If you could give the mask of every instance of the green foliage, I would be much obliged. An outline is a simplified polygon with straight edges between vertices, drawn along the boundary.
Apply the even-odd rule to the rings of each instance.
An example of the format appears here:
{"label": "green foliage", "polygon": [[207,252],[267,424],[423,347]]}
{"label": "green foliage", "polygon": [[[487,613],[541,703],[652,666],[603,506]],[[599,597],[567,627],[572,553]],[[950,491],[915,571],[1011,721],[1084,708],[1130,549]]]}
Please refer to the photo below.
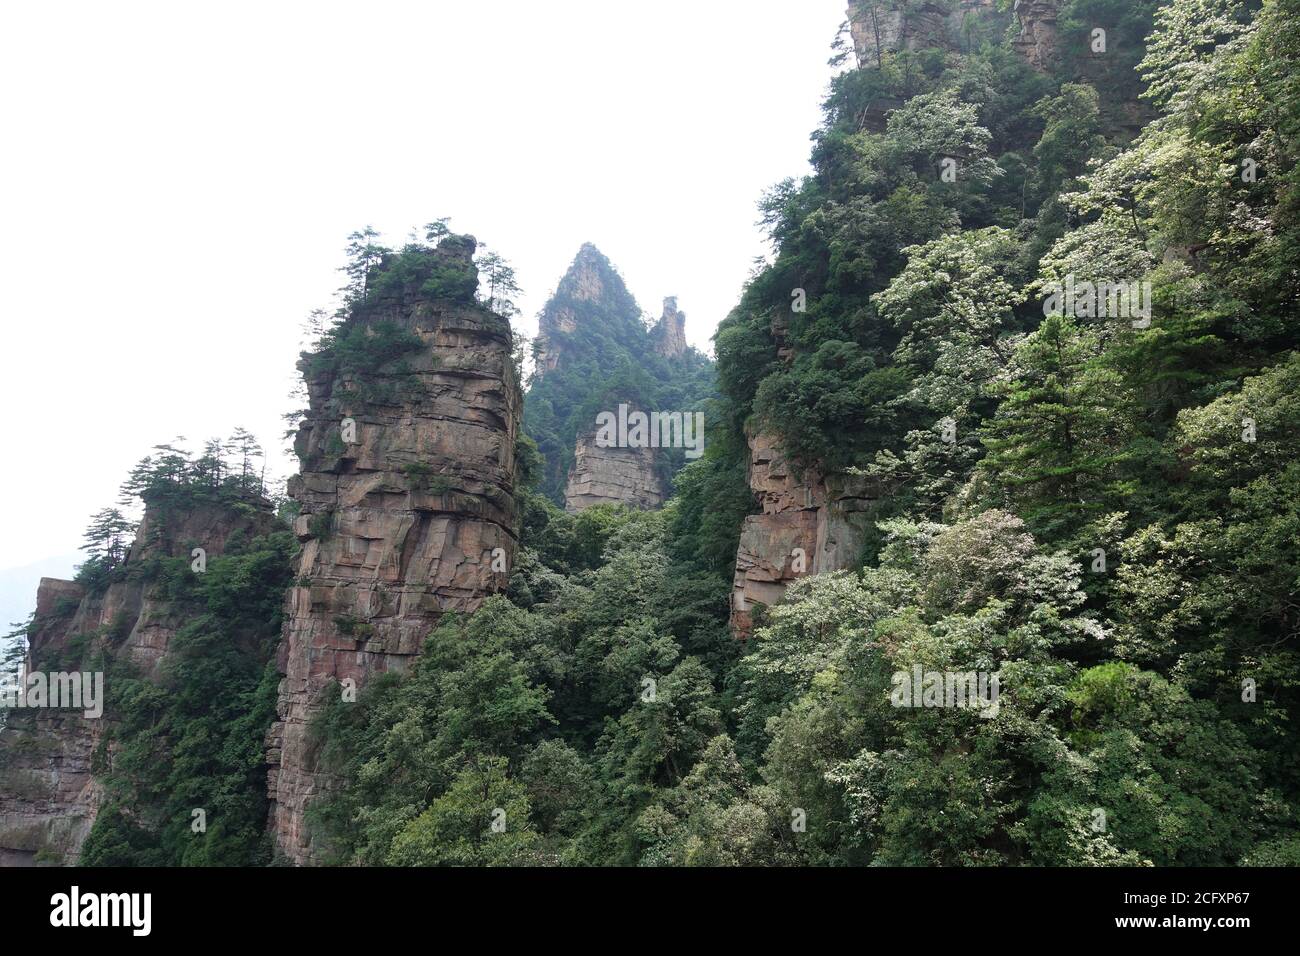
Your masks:
{"label": "green foliage", "polygon": [[311,537],[321,540],[327,539],[333,533],[333,513],[330,509],[312,515],[308,522],[308,530]]}
{"label": "green foliage", "polygon": [[[1068,0],[1060,5],[1057,58],[1043,74],[1025,65],[990,21],[967,21],[955,50],[902,50],[834,78],[806,179],[779,183],[759,204],[773,249],[716,333],[718,400],[709,405],[706,455],[676,472],[676,498],[654,514],[604,506],[569,515],[556,508],[577,433],[619,402],[683,410],[711,395],[713,369],[698,355],[674,365],[653,358],[640,312],[602,255],[583,249],[608,296],[592,302],[565,280],[548,307],[559,364],[532,383],[518,456],[521,545],[506,593],[439,622],[410,673],[374,678],[354,704],[336,694],[311,727],[312,742],[338,784],[308,812],[315,837],[341,865],[1297,865],[1300,777],[1296,583],[1300,581],[1300,338],[1296,333],[1300,21],[1296,2]],[[291,546],[283,532],[214,560],[201,584],[164,561],[150,572],[192,613],[161,686],[115,672],[112,708],[122,719],[104,807],[82,858],[91,863],[262,862],[259,735],[272,715],[274,677],[267,664]],[[727,628],[739,525],[756,508],[747,482],[748,439],[760,430],[809,473],[880,495],[860,566],[797,579],[741,646]],[[394,254],[365,231],[352,236],[348,315],[318,356],[327,371],[400,364],[412,344],[369,312],[397,295],[474,296],[463,266],[418,243]],[[1068,275],[1077,282],[1150,281],[1153,319],[1043,313],[1041,298]],[[897,696],[914,673],[982,674],[991,695],[977,709]],[[123,547],[117,515],[97,515],[87,575],[113,575]],[[139,479],[157,497],[185,487],[191,465],[166,446]],[[510,267],[484,256],[490,306],[509,312]],[[220,807],[206,840],[187,832],[192,806]],[[413,489],[434,490],[440,477],[418,462],[405,468]],[[367,623],[340,617],[339,632],[364,640]],[[1087,52],[1095,28],[1108,31],[1105,57]],[[942,159],[958,160],[955,182],[939,176]],[[426,235],[456,244],[441,220]]]}
{"label": "green foliage", "polygon": [[[81,865],[245,866],[265,864],[271,857],[265,827],[267,809],[264,737],[275,715],[278,680],[273,654],[279,638],[284,590],[289,586],[295,541],[289,532],[277,531],[210,558],[204,575],[190,573],[187,558],[164,559],[158,568],[171,611],[189,620],[173,638],[156,680],[146,680],[124,659],[108,662],[106,712],[115,719],[110,733],[114,759],[97,774],[109,803],[98,816],[82,850]],[[203,809],[206,829],[195,832],[195,809]]]}
{"label": "green foliage", "polygon": [[510,297],[521,294],[522,290],[518,284],[514,268],[499,254],[493,251],[483,250],[477,261],[477,266],[482,279],[484,293],[481,301],[485,307],[501,315],[509,317],[517,315],[519,311]]}
{"label": "green foliage", "polygon": [[[735,730],[715,743],[696,793],[666,788],[640,818],[658,861],[940,864],[1202,865],[1290,860],[1300,782],[1290,728],[1299,707],[1294,654],[1297,472],[1295,221],[1298,31],[1295,4],[1181,0],[1166,4],[1076,0],[1061,5],[1057,58],[1046,77],[1028,76],[991,43],[944,65],[925,51],[901,51],[835,79],[813,153],[814,176],[778,185],[759,206],[776,255],[758,269],[715,338],[731,450],[684,472],[673,531],[699,555],[707,489],[726,503],[724,476],[741,473],[745,430],[771,433],[800,465],[872,480],[889,495],[865,571],[798,580],[755,632],[745,657],[725,678]],[[958,709],[890,707],[890,674],[914,667],[998,673],[1002,704],[991,719]],[[1151,281],[1152,323],[1043,314],[1041,298],[1068,275],[1078,282]],[[805,811],[808,832],[788,843],[777,809]],[[946,184],[932,170],[945,154],[971,175]],[[1138,105],[1140,63],[1158,118]],[[1093,29],[1106,29],[1107,54],[1088,54]],[[957,436],[940,439],[939,418],[950,418]]]}
{"label": "green foliage", "polygon": [[502,758],[487,758],[472,763],[459,773],[444,794],[433,801],[428,808],[396,834],[385,863],[399,866],[459,866],[526,865],[539,839],[529,823],[530,807],[523,787],[507,777],[507,761]]}
{"label": "green foliage", "polygon": [[154,453],[140,460],[120,487],[119,503],[132,509],[144,503],[154,517],[151,527],[137,529],[137,523],[118,508],[105,508],[93,515],[81,549],[88,553],[87,560],[77,567],[76,581],[93,594],[102,594],[112,582],[124,580],[129,573],[125,565],[131,548],[127,543],[130,535],[139,530],[151,537],[138,543],[151,545],[163,533],[172,515],[206,505],[218,505],[251,514],[280,502],[265,498],[265,454],[254,436],[242,428],[236,428],[232,436],[225,440],[214,438],[205,443],[203,453],[196,457],[182,446],[183,437],[154,447]]}
{"label": "green foliage", "polygon": [[447,476],[434,473],[431,466],[422,462],[412,462],[403,466],[403,472],[407,477],[413,489],[436,495],[446,494],[452,488],[452,480]]}
{"label": "green foliage", "polygon": [[[506,765],[496,760],[516,760],[553,720],[545,709],[550,693],[540,682],[544,660],[538,660],[529,645],[533,626],[525,613],[499,598],[490,600],[471,619],[449,617],[431,634],[410,679],[382,681],[368,686],[359,703],[345,703],[339,693],[316,725],[325,765],[355,784],[315,804],[311,817],[340,862],[351,859],[370,863],[436,859],[448,863],[476,843],[476,834],[489,832],[491,807],[470,827],[465,804],[476,787],[491,795],[499,784],[512,794],[518,786],[505,780]],[[447,801],[417,824],[436,794],[447,795]],[[527,818],[527,810],[516,814],[508,810],[517,832]],[[439,850],[430,845],[440,835],[456,844]],[[412,832],[398,841],[409,824]]]}
{"label": "green foliage", "polygon": [[304,373],[309,380],[329,375],[354,376],[361,372],[372,373],[391,362],[398,362],[402,357],[423,350],[423,342],[415,333],[392,322],[381,321],[370,324],[342,324],[329,331],[307,362]]}
{"label": "green foliage", "polygon": [[707,444],[704,455],[678,473],[675,485],[676,493],[670,512],[672,554],[679,562],[711,573],[714,590],[730,588],[733,576],[738,538],[744,517],[756,510],[746,473],[749,451],[728,429],[719,428],[710,434],[716,437]]}
{"label": "green foliage", "polygon": [[[676,786],[723,723],[713,676],[734,656],[735,646],[726,630],[726,602],[716,600],[716,585],[706,585],[707,602],[693,598],[697,574],[666,551],[668,515],[602,507],[567,516],[537,498],[536,509],[506,597],[492,597],[472,616],[444,618],[409,675],[371,682],[355,704],[336,699],[312,727],[325,763],[347,784],[311,809],[313,828],[339,863],[565,863],[635,862],[644,848],[635,819],[663,786]],[[491,831],[492,811],[505,809],[505,831]]]}
{"label": "green foliage", "polygon": [[1004,378],[991,390],[1002,402],[984,430],[983,442],[987,452],[981,469],[1002,492],[1003,504],[1012,503],[1036,528],[1056,532],[1072,530],[1087,518],[1131,504],[1134,488],[1122,479],[1134,471],[1123,467],[1128,459],[1151,449],[1143,447],[1122,379],[1094,360],[1102,350],[1099,335],[1092,329],[1079,327],[1070,316],[1049,316],[1017,349]]}
{"label": "green foliage", "polygon": [[1280,839],[1259,844],[1241,861],[1241,865],[1259,867],[1300,866],[1300,839]]}
{"label": "green foliage", "polygon": [[[597,415],[603,411],[615,412],[621,402],[646,411],[704,411],[706,424],[713,420],[709,401],[715,394],[713,363],[693,349],[673,358],[658,355],[639,307],[609,260],[593,246],[586,244],[542,312],[543,329],[548,329],[546,347],[556,358],[555,368],[536,370],[525,397],[525,426],[544,461],[537,490],[554,503],[561,505],[578,435],[594,433]],[[666,489],[685,459],[681,449],[656,450],[656,471]],[[598,282],[603,294],[595,298],[577,284],[579,268]]]}

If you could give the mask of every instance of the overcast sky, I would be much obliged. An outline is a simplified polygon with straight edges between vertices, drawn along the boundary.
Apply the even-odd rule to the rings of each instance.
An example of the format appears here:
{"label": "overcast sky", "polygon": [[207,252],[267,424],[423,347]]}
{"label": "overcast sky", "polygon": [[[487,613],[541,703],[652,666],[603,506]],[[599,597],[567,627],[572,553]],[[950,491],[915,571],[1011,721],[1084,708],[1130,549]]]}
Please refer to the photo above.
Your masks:
{"label": "overcast sky", "polygon": [[807,172],[808,142],[831,71],[826,62],[846,0],[661,0],[657,2],[492,2],[226,3],[6,3],[0,13],[0,276],[3,280],[0,386],[6,439],[0,469],[0,569],[76,552],[89,513],[113,502],[127,470],[156,443],[184,434],[193,445],[243,424],[276,452],[272,470],[290,470],[281,436],[303,321],[313,308],[331,306],[347,233],[369,223],[399,244],[411,227],[442,215],[513,261],[525,291],[519,328],[532,336],[538,311],[582,242],[591,240],[616,263],[643,308],[657,315],[663,296],[678,295],[691,344],[704,348],[763,248],[754,203],[771,183]]}

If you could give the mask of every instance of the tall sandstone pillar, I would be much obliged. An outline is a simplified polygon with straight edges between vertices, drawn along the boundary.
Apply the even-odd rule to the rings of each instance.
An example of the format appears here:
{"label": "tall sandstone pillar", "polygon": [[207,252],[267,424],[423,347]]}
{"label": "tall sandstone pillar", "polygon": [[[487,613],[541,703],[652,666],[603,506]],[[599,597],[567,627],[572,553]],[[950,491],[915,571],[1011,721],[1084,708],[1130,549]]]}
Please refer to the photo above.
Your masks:
{"label": "tall sandstone pillar", "polygon": [[290,592],[280,666],[279,718],[267,736],[271,822],[278,849],[294,864],[319,861],[323,848],[314,842],[304,811],[331,784],[308,733],[311,718],[349,678],[360,688],[374,674],[408,668],[443,613],[474,610],[488,594],[504,589],[515,552],[515,443],[522,407],[508,320],[474,303],[473,238],[452,235],[435,250],[389,257],[371,277],[374,290],[354,309],[345,328],[376,340],[398,337],[404,343],[399,356],[378,349],[370,364],[301,361],[311,406],[295,440],[302,471],[290,482],[289,493],[302,507],[294,528],[303,544],[297,580]]}

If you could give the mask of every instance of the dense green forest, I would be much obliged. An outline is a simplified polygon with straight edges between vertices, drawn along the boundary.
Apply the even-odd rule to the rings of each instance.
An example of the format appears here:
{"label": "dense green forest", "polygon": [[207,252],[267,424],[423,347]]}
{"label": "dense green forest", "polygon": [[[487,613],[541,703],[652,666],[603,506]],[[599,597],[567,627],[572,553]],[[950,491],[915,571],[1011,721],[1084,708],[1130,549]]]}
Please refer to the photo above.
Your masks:
{"label": "dense green forest", "polygon": [[[653,354],[647,322],[607,259],[595,252],[608,298],[590,302],[562,283],[548,308],[571,310],[560,363],[531,382],[517,454],[519,550],[506,587],[471,614],[445,614],[409,671],[373,678],[355,699],[334,692],[310,728],[323,767],[335,781],[306,811],[327,862],[339,865],[906,865],[1300,865],[1300,171],[1300,0],[1064,0],[1050,68],[1037,70],[1013,47],[1009,11],[970,23],[958,46],[903,48],[834,75],[812,143],[812,174],[775,185],[757,204],[771,246],[714,336],[716,363],[693,351],[675,361]],[[151,584],[186,621],[155,680],[107,655],[115,759],[101,770],[106,802],[82,851],[83,864],[261,865],[277,862],[267,831],[265,734],[277,710],[275,652],[299,543],[249,465],[251,436],[244,433],[194,459],[167,445],[133,472],[123,495],[162,510],[212,500],[266,514],[267,533],[237,538],[197,577],[178,556],[124,566],[129,520],[112,508],[95,516],[79,581],[94,595],[130,575]],[[728,620],[741,522],[757,508],[748,482],[749,438],[764,432],[809,473],[866,476],[888,492],[852,566],[798,579],[739,641]],[[349,323],[358,302],[419,276],[436,295],[513,314],[514,271],[494,252],[449,273],[430,246],[382,247],[369,230],[354,235],[342,310],[304,360],[304,370],[387,368],[395,382],[417,337]],[[661,510],[558,508],[580,429],[618,401],[671,410],[708,406],[704,457],[663,456],[676,493]],[[933,672],[995,678],[988,707],[949,706]],[[218,823],[193,840],[191,807],[209,807]]]}
{"label": "dense green forest", "polygon": [[[338,861],[403,864],[1211,864],[1300,862],[1296,745],[1300,359],[1296,355],[1300,13],[1295,2],[1073,0],[1063,4],[1055,69],[1032,71],[994,28],[969,34],[965,51],[905,50],[835,78],[813,146],[814,175],[777,186],[760,205],[775,250],[715,336],[722,401],[705,457],[680,473],[677,497],[660,513],[558,512],[537,496],[509,593],[435,630],[414,673],[371,686],[359,706],[335,705],[320,726],[332,766],[349,782],[317,814]],[[893,493],[857,568],[800,580],[743,647],[727,634],[727,597],[740,519],[753,507],[745,482],[745,428],[773,430],[798,462],[878,477]],[[891,674],[915,667],[999,675],[998,712],[891,706]],[[1149,281],[1150,321],[1080,308],[1044,314],[1054,283]],[[1086,55],[1092,28],[1109,32],[1109,59]],[[509,824],[497,835],[481,825],[496,812]],[[899,104],[877,123],[870,118],[881,100]]]}

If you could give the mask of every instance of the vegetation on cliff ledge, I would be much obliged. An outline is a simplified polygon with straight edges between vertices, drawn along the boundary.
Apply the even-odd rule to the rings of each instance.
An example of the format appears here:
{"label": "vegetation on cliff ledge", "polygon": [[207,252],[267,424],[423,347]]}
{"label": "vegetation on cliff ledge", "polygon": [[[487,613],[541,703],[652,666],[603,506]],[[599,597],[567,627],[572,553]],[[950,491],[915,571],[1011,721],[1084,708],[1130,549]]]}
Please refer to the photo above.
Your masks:
{"label": "vegetation on cliff ledge", "polygon": [[[658,514],[532,509],[509,593],[439,627],[410,677],[386,679],[321,724],[331,760],[346,781],[315,821],[341,863],[1250,865],[1300,862],[1300,770],[1293,731],[1300,702],[1296,587],[1300,577],[1300,361],[1297,357],[1300,9],[1295,1],[1069,2],[1061,10],[1058,58],[1043,74],[1020,60],[994,22],[971,29],[960,51],[904,49],[835,79],[813,150],[814,175],[778,186],[761,203],[775,251],[716,334],[722,427],[704,459],[681,472],[677,498]],[[895,490],[856,567],[798,581],[743,648],[725,633],[731,561],[747,499],[745,428],[772,432],[800,465],[875,475]],[[996,674],[1002,692],[990,710],[897,706],[898,676],[927,671]],[[1057,283],[1150,283],[1132,315],[1043,309]],[[1113,58],[1076,56],[1068,45],[1105,26]],[[533,413],[545,446],[572,441],[549,417]]]}
{"label": "vegetation on cliff ledge", "polygon": [[[806,179],[778,184],[759,205],[773,247],[716,333],[716,386],[706,455],[676,473],[676,497],[654,513],[602,506],[567,515],[555,507],[580,428],[616,400],[685,409],[714,389],[713,368],[699,355],[673,367],[651,355],[639,311],[603,256],[591,260],[609,295],[596,303],[561,286],[548,347],[561,357],[534,382],[517,450],[520,547],[506,589],[469,614],[444,615],[408,673],[377,676],[355,701],[335,691],[311,727],[312,743],[335,783],[307,809],[315,850],[342,865],[1300,865],[1300,331],[1300,0],[1063,0],[1050,69],[1034,70],[1008,40],[1006,11],[967,22],[960,44],[893,51],[834,78]],[[95,766],[108,799],[83,850],[84,863],[267,863],[264,733],[274,714],[274,650],[296,542],[283,529],[233,544],[198,577],[172,556],[126,571],[123,517],[110,509],[95,517],[84,583],[93,590],[141,572],[186,620],[156,681],[106,655],[114,725]],[[737,536],[750,509],[747,437],[762,432],[815,474],[871,476],[890,491],[853,566],[797,580],[742,644],[728,630]],[[356,233],[339,322],[304,360],[308,370],[401,369],[414,344],[406,331],[356,324],[383,300],[415,294],[510,313],[514,274],[438,223],[399,252]],[[180,458],[163,445],[130,486],[161,501],[252,491],[250,471]],[[1122,314],[1067,300],[1062,291],[1101,287]],[[993,691],[974,706],[944,677],[967,673]],[[1094,28],[1108,30],[1109,58],[1082,52]],[[411,487],[437,493],[439,476],[408,467]],[[202,806],[215,821],[197,841],[190,820]],[[364,636],[365,622],[341,616],[338,629]]]}

